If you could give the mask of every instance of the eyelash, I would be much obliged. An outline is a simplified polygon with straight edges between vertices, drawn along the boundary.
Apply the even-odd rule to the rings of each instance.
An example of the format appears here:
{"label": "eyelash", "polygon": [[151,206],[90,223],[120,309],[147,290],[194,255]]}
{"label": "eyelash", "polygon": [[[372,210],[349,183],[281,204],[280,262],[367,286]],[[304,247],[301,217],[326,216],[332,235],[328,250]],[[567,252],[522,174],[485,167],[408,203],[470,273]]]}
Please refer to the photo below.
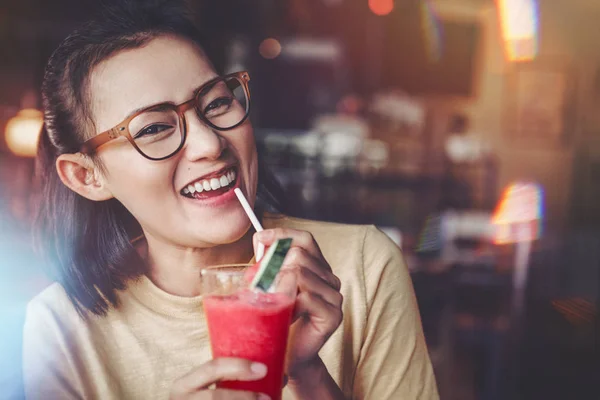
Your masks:
{"label": "eyelash", "polygon": [[156,123],[145,127],[141,130],[135,135],[134,139],[140,138],[144,136],[156,134],[161,132],[149,133],[145,133],[145,131],[151,128],[158,127],[164,127],[168,129],[170,126],[166,124],[162,124]]}
{"label": "eyelash", "polygon": [[[233,102],[233,99],[228,97],[221,97],[214,100],[204,109],[204,113],[205,115],[213,109],[220,107],[222,105],[230,106]],[[217,102],[219,103],[218,105],[211,109],[210,107]]]}

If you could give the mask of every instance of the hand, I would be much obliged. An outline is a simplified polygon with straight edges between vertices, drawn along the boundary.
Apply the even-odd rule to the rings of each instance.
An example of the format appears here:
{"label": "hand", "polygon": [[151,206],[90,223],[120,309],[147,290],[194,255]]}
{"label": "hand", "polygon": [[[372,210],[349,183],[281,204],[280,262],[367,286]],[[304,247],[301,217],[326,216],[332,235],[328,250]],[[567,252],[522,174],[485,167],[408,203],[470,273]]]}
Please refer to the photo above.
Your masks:
{"label": "hand", "polygon": [[310,232],[279,228],[260,232],[254,235],[254,248],[260,242],[269,247],[276,239],[292,238],[292,245],[281,269],[295,271],[299,291],[296,301],[295,308],[294,323],[291,328],[291,339],[293,344],[289,351],[287,374],[291,380],[296,380],[301,374],[321,362],[318,353],[322,347],[339,326],[343,318],[342,307],[343,298],[340,292],[341,281],[335,276]]}
{"label": "hand", "polygon": [[194,400],[223,399],[248,400],[268,400],[269,396],[262,394],[241,391],[221,389],[210,390],[209,386],[222,380],[233,380],[250,381],[262,379],[266,374],[267,370],[264,364],[256,363],[247,360],[236,358],[219,358],[207,362],[174,382],[169,398],[173,400],[196,399]]}

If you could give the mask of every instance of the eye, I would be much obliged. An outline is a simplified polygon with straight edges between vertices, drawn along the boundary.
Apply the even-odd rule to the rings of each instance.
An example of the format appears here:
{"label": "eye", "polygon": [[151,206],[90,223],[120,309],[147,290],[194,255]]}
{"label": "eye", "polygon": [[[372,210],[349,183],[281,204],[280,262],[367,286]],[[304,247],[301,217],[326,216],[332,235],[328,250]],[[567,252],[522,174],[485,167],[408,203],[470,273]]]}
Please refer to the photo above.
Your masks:
{"label": "eye", "polygon": [[233,97],[221,97],[214,100],[205,107],[204,112],[205,115],[209,114],[213,114],[222,113],[227,111],[231,105],[233,101]]}
{"label": "eye", "polygon": [[153,124],[144,128],[135,135],[134,139],[136,139],[140,138],[144,136],[149,136],[157,134],[173,128],[171,125],[163,124]]}

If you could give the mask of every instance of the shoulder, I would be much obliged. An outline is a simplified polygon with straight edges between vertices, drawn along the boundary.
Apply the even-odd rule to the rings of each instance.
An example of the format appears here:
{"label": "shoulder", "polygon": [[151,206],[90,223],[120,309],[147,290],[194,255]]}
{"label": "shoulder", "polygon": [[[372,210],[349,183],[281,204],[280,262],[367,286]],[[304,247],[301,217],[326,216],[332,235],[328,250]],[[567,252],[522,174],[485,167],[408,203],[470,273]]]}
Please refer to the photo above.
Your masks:
{"label": "shoulder", "polygon": [[391,256],[400,254],[400,249],[388,236],[373,225],[357,225],[336,223],[317,221],[292,217],[280,214],[266,214],[264,218],[265,227],[270,228],[287,228],[308,231],[314,236],[316,241],[324,250],[330,247],[347,252],[353,250],[368,259],[374,255]]}
{"label": "shoulder", "polygon": [[28,303],[28,312],[37,312],[41,311],[64,315],[65,314],[78,314],[62,285],[58,283],[53,283],[38,294]]}
{"label": "shoulder", "polygon": [[311,233],[336,274],[343,280],[348,279],[363,281],[377,281],[387,268],[392,275],[401,275],[402,279],[406,279],[407,273],[405,263],[399,247],[384,233],[373,225],[355,225],[325,222],[309,220],[280,215],[269,214],[264,220],[265,228],[287,228],[307,231]]}
{"label": "shoulder", "polygon": [[37,295],[28,303],[25,324],[25,337],[29,333],[38,332],[46,335],[52,332],[56,333],[67,334],[76,330],[86,324],[85,320],[77,311],[63,287],[58,283],[53,283]]}
{"label": "shoulder", "polygon": [[69,299],[65,290],[59,283],[53,283],[34,297],[29,303],[27,307],[29,312],[44,311],[50,311],[54,313],[61,313],[72,311],[76,313],[75,308]]}
{"label": "shoulder", "polygon": [[366,234],[366,230],[370,227],[363,225],[355,225],[318,221],[292,217],[280,214],[266,214],[264,218],[264,223],[266,228],[284,228],[300,230],[309,232],[314,236],[316,241],[322,246],[325,244],[330,245],[341,244],[350,242],[354,244],[358,242],[362,243]]}
{"label": "shoulder", "polygon": [[81,370],[80,357],[86,357],[82,353],[79,344],[79,339],[86,326],[84,320],[77,312],[64,289],[60,284],[56,283],[51,285],[32,299],[28,305],[23,334],[22,367],[26,398],[85,398],[79,373],[86,374]]}

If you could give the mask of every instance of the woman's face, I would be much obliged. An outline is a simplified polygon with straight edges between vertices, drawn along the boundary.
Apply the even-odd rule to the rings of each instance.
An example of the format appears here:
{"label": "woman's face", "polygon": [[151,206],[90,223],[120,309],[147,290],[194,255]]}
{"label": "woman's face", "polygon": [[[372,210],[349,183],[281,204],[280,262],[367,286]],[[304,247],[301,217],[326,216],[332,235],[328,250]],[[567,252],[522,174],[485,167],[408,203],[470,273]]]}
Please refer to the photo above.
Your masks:
{"label": "woman's face", "polygon": [[[179,153],[163,161],[152,161],[143,157],[123,138],[113,140],[98,150],[98,154],[105,167],[103,178],[107,188],[134,216],[141,225],[146,236],[181,247],[207,247],[235,242],[245,234],[251,225],[233,192],[234,187],[240,187],[252,205],[256,196],[257,178],[257,156],[252,127],[248,120],[238,127],[228,131],[216,131],[204,124],[192,108],[186,112],[187,134],[186,143]],[[92,113],[97,133],[112,128],[136,110],[159,103],[168,102],[179,104],[192,98],[196,89],[217,75],[201,50],[187,40],[170,36],[154,38],[144,47],[121,52],[100,64],[91,73],[90,86]],[[211,185],[211,189],[192,195],[184,188]]]}

